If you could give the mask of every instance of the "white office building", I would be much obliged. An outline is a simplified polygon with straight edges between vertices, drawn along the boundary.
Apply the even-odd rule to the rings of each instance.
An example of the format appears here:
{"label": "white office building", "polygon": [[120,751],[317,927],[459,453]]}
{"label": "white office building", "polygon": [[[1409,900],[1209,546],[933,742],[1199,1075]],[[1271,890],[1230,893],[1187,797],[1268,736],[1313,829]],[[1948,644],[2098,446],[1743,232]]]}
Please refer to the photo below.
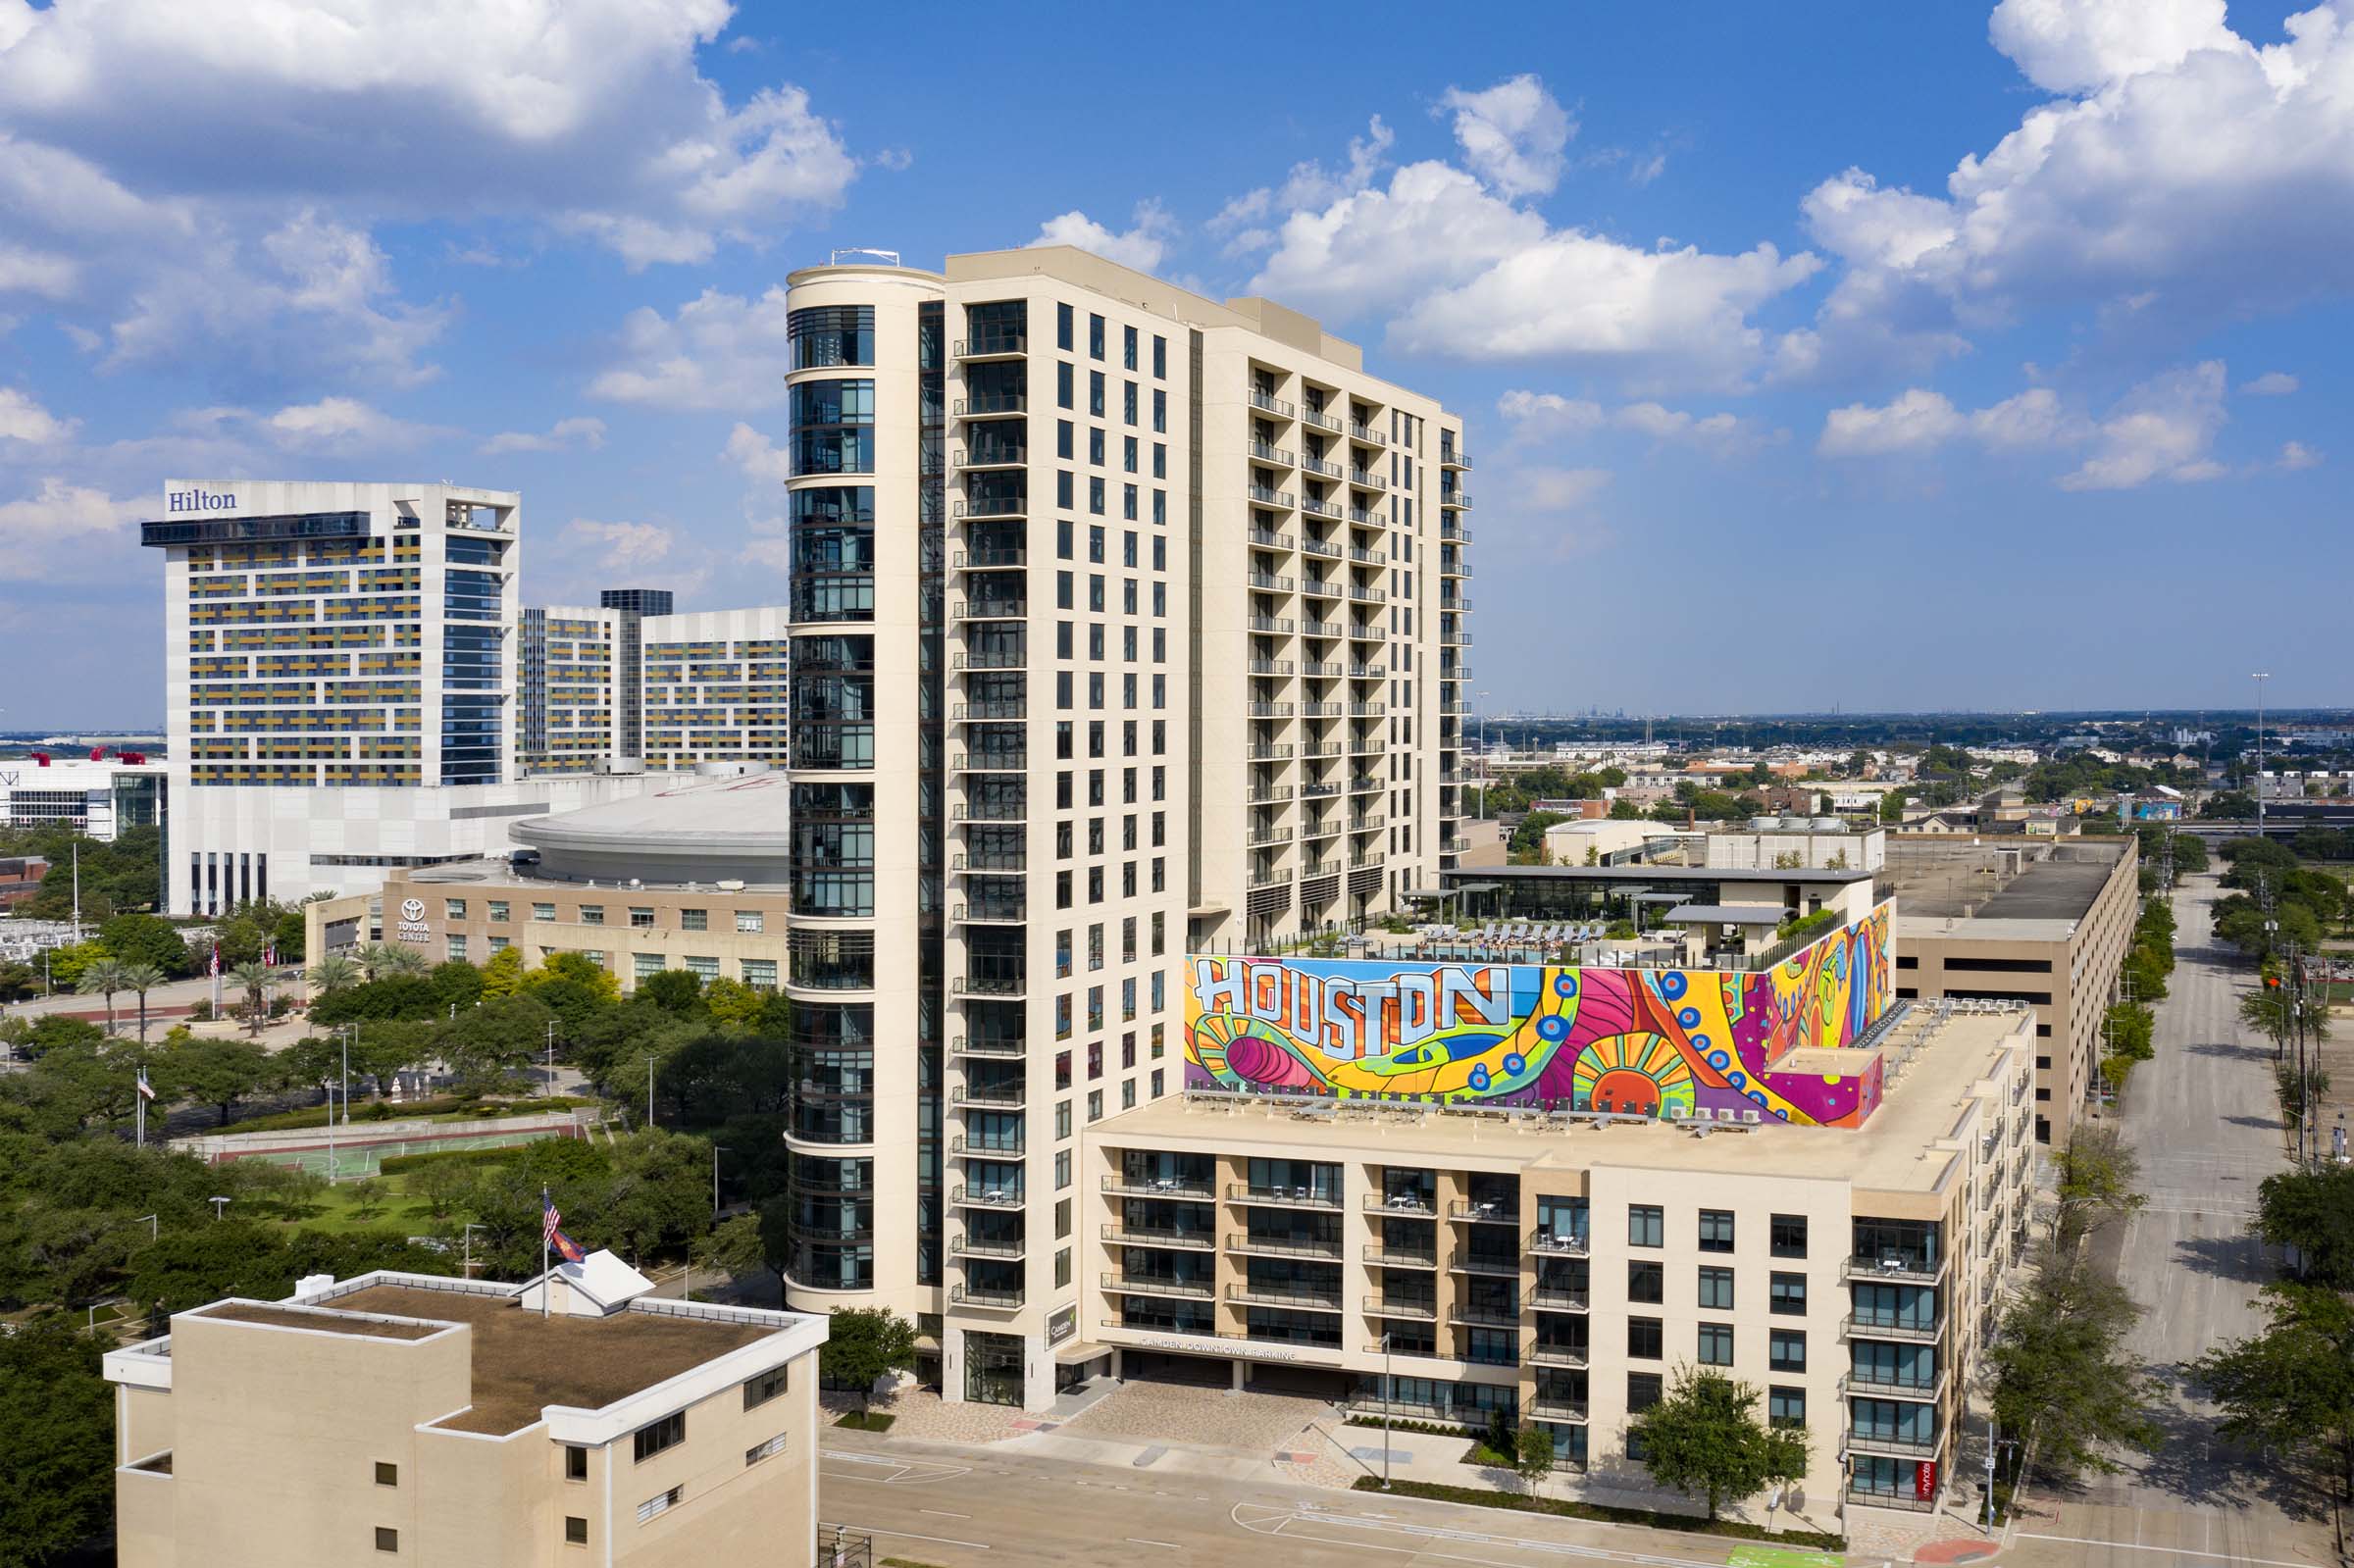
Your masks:
{"label": "white office building", "polygon": [[597,607],[556,606],[524,610],[520,642],[521,760],[527,775],[556,776],[605,771],[686,772],[706,763],[764,763],[782,767],[787,758],[789,609],[784,606],[675,613],[667,590],[604,590]]}

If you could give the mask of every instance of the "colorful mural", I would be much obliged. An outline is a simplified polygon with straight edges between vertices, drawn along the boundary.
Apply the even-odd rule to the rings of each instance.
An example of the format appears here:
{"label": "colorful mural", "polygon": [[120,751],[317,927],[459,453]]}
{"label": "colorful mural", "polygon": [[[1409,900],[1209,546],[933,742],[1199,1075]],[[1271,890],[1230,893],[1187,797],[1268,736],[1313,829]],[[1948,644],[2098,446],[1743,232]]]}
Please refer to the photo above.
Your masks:
{"label": "colorful mural", "polygon": [[1778,1067],[1793,1049],[1852,1044],[1879,1019],[1893,995],[1886,903],[1861,921],[1821,938],[1766,972],[1585,968],[1458,962],[1238,958],[1199,955],[1188,959],[1185,1037],[1188,1086],[1358,1096],[1422,1096],[1453,1100],[1663,1113],[1751,1109],[1787,1123],[1858,1126],[1879,1102],[1878,1061],[1852,1075],[1787,1072]]}

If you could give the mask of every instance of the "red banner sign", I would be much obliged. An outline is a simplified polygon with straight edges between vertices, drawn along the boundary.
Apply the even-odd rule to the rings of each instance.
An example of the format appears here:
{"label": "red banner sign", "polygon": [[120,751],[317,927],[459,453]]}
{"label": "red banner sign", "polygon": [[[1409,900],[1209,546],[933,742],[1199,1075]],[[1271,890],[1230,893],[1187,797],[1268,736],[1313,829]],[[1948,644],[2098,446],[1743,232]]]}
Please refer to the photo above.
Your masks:
{"label": "red banner sign", "polygon": [[1937,1479],[1937,1465],[1935,1461],[1917,1461],[1915,1479],[1915,1495],[1918,1500],[1934,1500]]}

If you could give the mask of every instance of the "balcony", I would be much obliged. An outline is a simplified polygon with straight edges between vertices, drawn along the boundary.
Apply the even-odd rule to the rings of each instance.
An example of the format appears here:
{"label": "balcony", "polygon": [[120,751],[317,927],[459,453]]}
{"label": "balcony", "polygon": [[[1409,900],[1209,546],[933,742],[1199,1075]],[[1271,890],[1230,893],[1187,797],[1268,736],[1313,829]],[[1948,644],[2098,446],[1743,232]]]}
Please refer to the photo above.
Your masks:
{"label": "balcony", "polygon": [[1207,1229],[1179,1229],[1124,1226],[1116,1223],[1105,1223],[1100,1228],[1100,1237],[1106,1243],[1125,1246],[1141,1246],[1212,1253],[1217,1247],[1217,1237]]}
{"label": "balcony", "polygon": [[1942,1447],[1942,1439],[1919,1440],[1851,1428],[1846,1435],[1844,1445],[1853,1451],[1880,1455],[1914,1458],[1936,1458]]}
{"label": "balcony", "polygon": [[1522,1359],[1530,1366],[1577,1369],[1584,1368],[1589,1364],[1589,1349],[1563,1343],[1549,1343],[1540,1341],[1529,1346]]}
{"label": "balcony", "polygon": [[1448,1209],[1451,1222],[1517,1225],[1518,1214],[1515,1208],[1494,1200],[1470,1201],[1453,1202]]}
{"label": "balcony", "polygon": [[1303,622],[1301,629],[1305,635],[1321,638],[1339,638],[1343,633],[1344,629],[1341,623],[1312,618],[1312,617]]}
{"label": "balcony", "polygon": [[1443,837],[1437,842],[1441,852],[1459,853],[1467,852],[1471,847],[1471,841],[1467,836]]}
{"label": "balcony", "polygon": [[1297,412],[1295,405],[1270,393],[1254,388],[1250,394],[1250,406],[1262,412],[1287,420],[1295,417]]}
{"label": "balcony", "polygon": [[1028,464],[1027,446],[1007,442],[956,449],[951,452],[950,468],[963,471],[981,471],[1024,468]]}
{"label": "balcony", "polygon": [[1474,466],[1465,449],[1442,445],[1440,456],[1440,465],[1443,471],[1468,471]]}
{"label": "balcony", "polygon": [[1266,486],[1254,484],[1246,486],[1246,497],[1254,504],[1285,509],[1293,508],[1294,498],[1290,492],[1279,491]]}
{"label": "balcony", "polygon": [[1531,1400],[1524,1410],[1531,1419],[1579,1424],[1588,1421],[1588,1407],[1586,1403],[1561,1399],[1550,1399],[1538,1397]]}
{"label": "balcony", "polygon": [[1027,617],[1026,599],[1018,597],[1004,597],[997,599],[954,601],[951,607],[951,619],[960,621],[975,620],[1021,620]]}
{"label": "balcony", "polygon": [[1259,829],[1252,831],[1246,840],[1246,846],[1253,849],[1260,849],[1277,847],[1291,842],[1294,836],[1293,831],[1288,828],[1276,829]]}
{"label": "balcony", "polygon": [[1197,1282],[1143,1276],[1127,1276],[1105,1272],[1100,1275],[1101,1289],[1108,1293],[1186,1299],[1210,1300],[1215,1298],[1215,1286],[1208,1281]]}
{"label": "balcony", "polygon": [[1027,412],[1026,392],[999,392],[955,400],[951,412],[953,417],[959,419],[974,419],[1020,415]]}
{"label": "balcony", "polygon": [[1340,560],[1344,558],[1344,551],[1340,545],[1331,540],[1310,538],[1304,545],[1304,553],[1323,559]]}
{"label": "balcony", "polygon": [[1296,548],[1297,542],[1293,535],[1263,529],[1253,528],[1247,531],[1247,541],[1254,547],[1281,551],[1289,551]]}
{"label": "balcony", "polygon": [[1103,1176],[1100,1189],[1107,1194],[1151,1198],[1169,1198],[1207,1201],[1215,1198],[1214,1183],[1206,1179],[1197,1181],[1167,1176],[1139,1176],[1132,1178],[1124,1174]]}
{"label": "balcony", "polygon": [[1945,1272],[1945,1258],[1928,1262],[1918,1255],[1885,1254],[1854,1254],[1847,1259],[1845,1277],[1848,1282],[1935,1284]]}
{"label": "balcony", "polygon": [[1247,1233],[1236,1233],[1225,1237],[1224,1249],[1229,1255],[1298,1258],[1338,1261],[1343,1257],[1343,1244],[1337,1237],[1330,1240],[1312,1239],[1293,1239],[1254,1237]]}
{"label": "balcony", "polygon": [[1026,849],[989,849],[957,853],[951,856],[950,869],[952,873],[977,873],[990,874],[1018,873],[1026,868]]}
{"label": "balcony", "polygon": [[1325,1192],[1307,1187],[1262,1188],[1241,1183],[1229,1183],[1226,1191],[1226,1200],[1230,1203],[1339,1211],[1343,1206],[1337,1191]]}
{"label": "balcony", "polygon": [[1299,503],[1300,510],[1308,514],[1338,520],[1344,518],[1344,509],[1339,503],[1313,497],[1305,497]]}
{"label": "balcony", "polygon": [[1459,1302],[1450,1310],[1448,1321],[1453,1325],[1474,1327],[1518,1328],[1521,1319],[1517,1310]]}
{"label": "balcony", "polygon": [[1026,923],[1026,898],[1016,897],[975,901],[952,906],[951,917],[956,923],[988,925],[1016,925]]}
{"label": "balcony", "polygon": [[1025,698],[1010,698],[953,704],[949,722],[956,724],[979,722],[1020,722],[1026,720],[1027,706]]}
{"label": "balcony", "polygon": [[1442,487],[1439,502],[1442,508],[1453,509],[1469,509],[1472,504],[1472,499],[1467,491],[1458,488]]}
{"label": "balcony", "polygon": [[950,761],[950,771],[960,773],[1021,773],[1026,771],[1026,751],[1016,749],[953,755]]}
{"label": "balcony", "polygon": [[1377,489],[1385,489],[1389,486],[1386,477],[1361,468],[1351,468],[1348,474],[1350,483],[1359,487]]}
{"label": "balcony", "polygon": [[1020,1209],[1025,1201],[1019,1189],[990,1188],[975,1188],[959,1185],[950,1189],[949,1202],[951,1206],[987,1209],[999,1211]]}
{"label": "balcony", "polygon": [[1840,1380],[1842,1392],[1862,1396],[1913,1400],[1930,1403],[1941,1402],[1946,1387],[1946,1378],[1942,1369],[1938,1376],[1929,1384],[1907,1382],[1882,1382],[1868,1372],[1851,1371]]}
{"label": "balcony", "polygon": [[950,1287],[948,1298],[950,1306],[971,1308],[977,1310],[1005,1311],[1019,1310],[1024,1304],[1024,1292],[1021,1289],[984,1288],[956,1284]]}
{"label": "balcony", "polygon": [[950,988],[955,994],[988,997],[1021,997],[1027,992],[1024,978],[1018,975],[981,974],[950,977]]}
{"label": "balcony", "polygon": [[1306,580],[1302,591],[1308,595],[1321,598],[1339,598],[1342,594],[1342,585],[1332,579],[1311,577]]}
{"label": "balcony", "polygon": [[958,651],[952,655],[951,668],[956,671],[976,670],[998,671],[1027,669],[1026,649],[1016,647],[1011,649],[986,647]]}
{"label": "balcony", "polygon": [[1290,635],[1296,631],[1296,623],[1292,618],[1253,615],[1247,619],[1247,630],[1254,633],[1273,635]]}
{"label": "balcony", "polygon": [[1375,427],[1352,420],[1349,424],[1348,432],[1353,439],[1369,445],[1384,446],[1388,444],[1387,434]]}
{"label": "balcony", "polygon": [[947,1248],[950,1257],[971,1257],[998,1260],[1020,1260],[1026,1255],[1024,1242],[1017,1240],[1002,1240],[959,1236],[951,1239]]}
{"label": "balcony", "polygon": [[1026,802],[979,800],[959,803],[951,807],[951,820],[958,822],[976,822],[994,824],[1019,824],[1027,821]]}
{"label": "balcony", "polygon": [[992,333],[955,341],[952,350],[954,358],[969,361],[1005,360],[1027,357],[1026,332]]}
{"label": "balcony", "polygon": [[1589,1310],[1589,1298],[1586,1291],[1548,1287],[1540,1284],[1530,1291],[1530,1303],[1536,1310],[1585,1312]]}
{"label": "balcony", "polygon": [[1288,1290],[1269,1287],[1256,1287],[1245,1283],[1227,1285],[1223,1297],[1230,1302],[1339,1314],[1346,1311],[1340,1294]]}
{"label": "balcony", "polygon": [[954,1158],[980,1160],[1003,1160],[1019,1158],[1024,1154],[1024,1140],[1019,1137],[995,1138],[980,1142],[969,1142],[966,1135],[958,1134],[951,1137],[948,1153]]}
{"label": "balcony", "polygon": [[1851,1487],[1844,1493],[1845,1499],[1850,1505],[1892,1509],[1919,1513],[1931,1513],[1936,1511],[1939,1505],[1936,1497],[1920,1498],[1908,1492],[1881,1491]]}
{"label": "balcony", "polygon": [[952,515],[956,517],[1019,519],[1027,516],[1027,496],[1017,493],[1004,494],[987,494],[957,498],[952,505]]}
{"label": "balcony", "polygon": [[1365,1263],[1371,1266],[1435,1270],[1438,1264],[1435,1249],[1394,1246],[1378,1242],[1369,1242],[1363,1247],[1362,1256]]}
{"label": "balcony", "polygon": [[1016,545],[955,552],[951,561],[951,570],[960,571],[996,570],[1027,567],[1027,546]]}
{"label": "balcony", "polygon": [[1292,451],[1258,440],[1253,440],[1249,446],[1250,456],[1254,460],[1274,466],[1287,468],[1296,466],[1296,456]]}
{"label": "balcony", "polygon": [[1024,1040],[988,1037],[969,1037],[965,1036],[954,1036],[950,1040],[948,1054],[951,1058],[970,1057],[1001,1060],[1008,1059],[1023,1059],[1028,1052]]}
{"label": "balcony", "polygon": [[1437,1318],[1435,1297],[1366,1295],[1363,1299],[1362,1311],[1366,1316],[1432,1322]]}
{"label": "balcony", "polygon": [[1522,1267],[1517,1259],[1489,1255],[1476,1254],[1458,1250],[1451,1255],[1449,1267],[1451,1272],[1484,1277],[1516,1279],[1520,1277]]}
{"label": "balcony", "polygon": [[1295,580],[1288,576],[1254,572],[1246,575],[1246,582],[1251,588],[1259,592],[1278,593],[1289,593],[1295,589]]}
{"label": "balcony", "polygon": [[953,1107],[972,1110],[1010,1111],[1023,1109],[1026,1103],[1025,1090],[1008,1087],[958,1087],[950,1090],[950,1102]]}
{"label": "balcony", "polygon": [[1310,407],[1300,416],[1304,423],[1315,428],[1336,433],[1341,433],[1345,430],[1344,422],[1329,411]]}

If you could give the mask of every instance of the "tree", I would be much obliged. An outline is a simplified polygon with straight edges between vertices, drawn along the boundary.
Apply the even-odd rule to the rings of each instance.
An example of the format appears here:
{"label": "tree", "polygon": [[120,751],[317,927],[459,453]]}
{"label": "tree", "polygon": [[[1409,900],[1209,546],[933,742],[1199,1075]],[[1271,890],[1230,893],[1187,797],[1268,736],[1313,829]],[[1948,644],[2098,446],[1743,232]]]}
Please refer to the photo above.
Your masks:
{"label": "tree", "polygon": [[840,1308],[831,1313],[829,1338],[820,1348],[820,1374],[828,1383],[855,1390],[862,1414],[867,1408],[874,1385],[890,1374],[913,1369],[915,1352],[913,1325],[888,1308]]}
{"label": "tree", "polygon": [[1628,1427],[1630,1446],[1639,1446],[1647,1470],[1657,1483],[1690,1496],[1697,1493],[1705,1499],[1708,1519],[1714,1521],[1724,1500],[1744,1500],[1775,1481],[1805,1472],[1808,1440],[1803,1429],[1770,1427],[1757,1416],[1758,1390],[1713,1370],[1679,1366],[1664,1398],[1635,1417]]}
{"label": "tree", "polygon": [[767,1262],[759,1216],[748,1213],[731,1217],[694,1242],[692,1253],[696,1268],[728,1276],[732,1281],[743,1280],[766,1269]]}
{"label": "tree", "polygon": [[1551,1434],[1540,1428],[1531,1425],[1521,1427],[1515,1435],[1513,1453],[1515,1472],[1532,1493],[1541,1482],[1551,1474],[1556,1461],[1556,1447]]}
{"label": "tree", "polygon": [[2163,1433],[2147,1411],[2160,1392],[2124,1351],[2124,1341],[2141,1311],[2124,1290],[2072,1248],[2046,1242],[2040,1250],[2030,1286],[2004,1316],[2002,1331],[1988,1357],[1995,1377],[1991,1404],[1997,1423],[2008,1432],[2035,1432],[2037,1466],[2052,1477],[2073,1478],[2086,1471],[2112,1473],[2121,1468],[2112,1454],[2117,1447],[2154,1448]]}
{"label": "tree", "polygon": [[350,957],[342,954],[331,954],[314,961],[304,972],[303,977],[312,987],[314,997],[324,997],[348,989],[362,982],[364,973],[360,965]]}
{"label": "tree", "polygon": [[109,953],[128,964],[150,964],[163,972],[167,979],[183,977],[193,970],[192,956],[178,928],[163,918],[147,914],[120,914],[102,924],[97,936]]}
{"label": "tree", "polygon": [[483,995],[486,997],[514,995],[521,986],[525,971],[522,950],[511,945],[494,951],[483,967]]}
{"label": "tree", "polygon": [[703,989],[701,979],[689,970],[664,970],[637,981],[634,994],[637,999],[675,1014],[690,1014],[702,1007]]}
{"label": "tree", "polygon": [[785,1283],[788,1263],[793,1252],[796,1230],[789,1198],[779,1196],[761,1205],[757,1212],[761,1247],[767,1267],[775,1274],[778,1284],[780,1308],[786,1304]]}
{"label": "tree", "polygon": [[[64,991],[78,991],[81,976],[89,965],[112,956],[99,941],[93,940],[65,944],[49,950],[45,960],[47,976],[52,988]],[[19,906],[18,914],[26,918],[25,907]]]}
{"label": "tree", "polygon": [[143,961],[135,961],[123,964],[120,977],[126,987],[137,994],[139,1009],[139,1040],[143,1045],[147,1038],[147,997],[150,990],[164,984],[167,977],[159,967]]}
{"label": "tree", "polygon": [[77,992],[86,995],[104,995],[107,1013],[106,1032],[111,1037],[115,1031],[114,998],[117,993],[128,989],[128,967],[120,960],[110,956],[102,956],[88,962],[83,968],[76,985]]}
{"label": "tree", "polygon": [[2223,1436],[2332,1480],[2331,1491],[2342,1498],[2354,1481],[2354,1303],[2339,1291],[2306,1285],[2273,1283],[2265,1288],[2268,1328],[2260,1334],[2216,1349],[2182,1369],[2226,1413],[2218,1429]]}
{"label": "tree", "polygon": [[1571,819],[1563,814],[1547,811],[1531,811],[1525,814],[1511,835],[1507,848],[1513,863],[1530,864],[1539,863],[1545,851],[1546,832],[1552,826]]}
{"label": "tree", "polygon": [[429,978],[436,999],[446,1015],[453,1005],[459,1012],[472,1007],[485,995],[482,970],[462,959],[451,959],[434,968]]}
{"label": "tree", "polygon": [[2283,1171],[2266,1178],[2260,1186],[2255,1234],[2269,1244],[2294,1249],[2300,1281],[2339,1290],[2354,1290],[2354,1167],[2323,1165],[2307,1170]]}
{"label": "tree", "polygon": [[713,1019],[719,1023],[738,1026],[748,1026],[758,1018],[764,999],[763,994],[742,982],[722,977],[713,980],[704,987],[705,1003]]}
{"label": "tree", "polygon": [[267,993],[274,978],[272,970],[258,960],[250,960],[236,965],[228,972],[230,981],[244,991],[247,1026],[256,1037],[267,1022]]}
{"label": "tree", "polygon": [[415,947],[396,942],[378,942],[363,945],[358,951],[358,958],[371,981],[394,978],[417,978],[425,975],[430,967],[423,953]]}
{"label": "tree", "polygon": [[233,1105],[262,1087],[272,1075],[271,1055],[255,1041],[219,1038],[188,1038],[175,1047],[163,1061],[167,1084],[173,1092],[218,1108],[220,1124],[226,1125]]}
{"label": "tree", "polygon": [[25,1324],[0,1340],[0,1430],[9,1436],[0,1445],[0,1568],[32,1568],[52,1561],[103,1531],[113,1518],[114,1396],[100,1370],[104,1341],[80,1332],[70,1319],[53,1316]]}
{"label": "tree", "polygon": [[411,1195],[426,1201],[435,1220],[446,1217],[458,1196],[471,1185],[472,1177],[467,1167],[454,1160],[428,1160],[406,1176],[406,1189]]}
{"label": "tree", "polygon": [[2138,1210],[2147,1200],[2137,1189],[2140,1172],[2137,1155],[2113,1128],[2081,1129],[2058,1157],[2058,1210],[2054,1232],[2058,1246],[2067,1253],[2096,1226]]}
{"label": "tree", "polygon": [[615,1002],[621,998],[618,983],[609,971],[584,954],[569,952],[557,952],[549,955],[544,967],[527,976],[524,984],[527,990],[553,984],[568,982],[584,987],[601,1002]]}

